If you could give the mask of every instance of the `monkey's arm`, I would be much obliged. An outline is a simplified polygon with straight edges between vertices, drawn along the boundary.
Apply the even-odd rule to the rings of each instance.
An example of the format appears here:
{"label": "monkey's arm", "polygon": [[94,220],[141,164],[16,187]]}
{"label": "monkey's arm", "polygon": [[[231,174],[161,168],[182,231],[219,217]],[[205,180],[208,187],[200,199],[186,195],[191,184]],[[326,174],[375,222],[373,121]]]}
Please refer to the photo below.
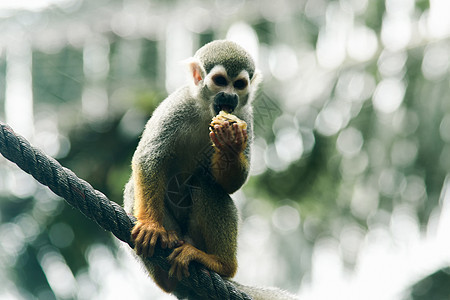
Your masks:
{"label": "monkey's arm", "polygon": [[148,169],[145,169],[145,165],[134,163],[132,164],[133,172],[134,187],[135,195],[134,214],[137,219],[136,224],[132,231],[132,236],[135,242],[135,248],[138,255],[152,256],[156,243],[159,238],[162,248],[170,247],[171,248],[178,244],[178,238],[175,232],[171,231],[166,231],[163,226],[164,208],[164,199],[165,175],[163,171],[150,173]]}
{"label": "monkey's arm", "polygon": [[220,125],[214,125],[214,130],[210,133],[210,137],[214,145],[215,150],[212,157],[211,164],[211,172],[218,183],[224,188],[227,193],[231,194],[240,188],[244,183],[248,175],[249,165],[249,161],[248,152],[249,152],[247,140],[248,141],[247,130],[238,124],[237,123],[229,124],[229,122],[225,122]]}
{"label": "monkey's arm", "polygon": [[[135,249],[138,255],[152,256],[157,242],[159,240],[162,248],[172,248],[178,244],[178,237],[174,231],[168,231],[163,227],[164,211],[164,197],[170,163],[172,155],[171,150],[173,142],[176,139],[170,126],[164,126],[158,127],[152,119],[150,121],[144,132],[140,142],[133,157],[132,166],[132,175],[134,195],[134,208],[133,212],[137,220],[136,224],[131,232],[135,243]],[[170,120],[163,124],[169,123]]]}

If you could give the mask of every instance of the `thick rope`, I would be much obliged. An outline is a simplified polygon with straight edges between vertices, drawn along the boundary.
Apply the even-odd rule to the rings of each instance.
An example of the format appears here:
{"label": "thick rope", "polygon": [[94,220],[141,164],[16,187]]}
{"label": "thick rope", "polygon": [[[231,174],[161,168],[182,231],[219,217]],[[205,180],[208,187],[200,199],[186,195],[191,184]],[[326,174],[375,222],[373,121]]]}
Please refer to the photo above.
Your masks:
{"label": "thick rope", "polygon": [[[7,125],[0,121],[0,152],[4,157],[18,165],[21,169],[30,174],[39,182],[47,186],[57,195],[65,199],[70,205],[79,210],[88,218],[95,221],[102,228],[113,233],[116,237],[133,248],[134,246],[130,233],[134,225],[135,219],[127,214],[121,206],[110,200],[102,193],[96,190],[87,182],[79,178],[70,170],[62,166],[54,159],[33,146],[24,138],[16,133]],[[206,269],[201,265],[194,262],[189,265],[190,276],[182,280],[174,293],[177,297],[185,299],[252,299],[244,293],[240,291],[229,281],[222,278],[217,274]],[[168,272],[170,265],[165,258],[170,254],[170,250],[156,249],[154,256],[148,259],[155,263]]]}

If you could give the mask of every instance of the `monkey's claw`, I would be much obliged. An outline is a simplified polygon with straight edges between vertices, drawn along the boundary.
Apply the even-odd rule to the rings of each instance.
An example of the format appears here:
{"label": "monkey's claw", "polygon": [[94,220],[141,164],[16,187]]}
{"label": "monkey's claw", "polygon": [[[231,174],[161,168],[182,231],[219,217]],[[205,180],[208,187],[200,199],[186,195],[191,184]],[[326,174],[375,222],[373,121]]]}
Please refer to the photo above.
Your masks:
{"label": "monkey's claw", "polygon": [[172,248],[180,243],[177,234],[173,231],[167,232],[164,227],[156,223],[152,222],[146,222],[138,221],[134,227],[131,234],[134,240],[136,253],[139,255],[142,255],[146,257],[151,257],[154,253],[154,249],[158,240],[160,241],[161,248],[165,249],[166,247]]}
{"label": "monkey's claw", "polygon": [[168,242],[167,247],[171,249],[177,247],[178,247],[184,244],[184,241],[179,239],[178,234],[175,232],[177,231],[167,231],[168,235]]}

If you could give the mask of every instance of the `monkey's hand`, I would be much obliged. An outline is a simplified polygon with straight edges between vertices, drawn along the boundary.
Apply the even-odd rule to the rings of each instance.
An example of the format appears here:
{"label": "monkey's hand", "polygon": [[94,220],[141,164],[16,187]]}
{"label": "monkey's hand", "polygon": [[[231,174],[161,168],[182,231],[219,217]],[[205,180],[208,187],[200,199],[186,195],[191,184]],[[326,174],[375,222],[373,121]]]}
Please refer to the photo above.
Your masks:
{"label": "monkey's hand", "polygon": [[245,122],[240,120],[240,123],[234,122],[225,121],[219,124],[214,124],[211,129],[210,138],[214,145],[219,151],[226,152],[234,154],[238,154],[242,152],[245,148],[247,143],[248,138],[246,129],[247,125]]}
{"label": "monkey's hand", "polygon": [[235,116],[221,111],[217,116],[213,118],[210,127],[210,138],[215,149],[211,161],[211,170],[214,177],[219,184],[224,188],[227,193],[231,194],[241,187],[245,180],[248,173],[249,164],[248,159],[244,152],[247,146],[248,137],[247,130],[247,124]]}
{"label": "monkey's hand", "polygon": [[182,244],[175,231],[167,231],[163,226],[156,222],[146,221],[142,221],[138,220],[131,233],[134,240],[136,253],[143,256],[148,257],[153,256],[155,246],[158,240],[160,241],[160,246],[164,249],[168,247],[173,248]]}

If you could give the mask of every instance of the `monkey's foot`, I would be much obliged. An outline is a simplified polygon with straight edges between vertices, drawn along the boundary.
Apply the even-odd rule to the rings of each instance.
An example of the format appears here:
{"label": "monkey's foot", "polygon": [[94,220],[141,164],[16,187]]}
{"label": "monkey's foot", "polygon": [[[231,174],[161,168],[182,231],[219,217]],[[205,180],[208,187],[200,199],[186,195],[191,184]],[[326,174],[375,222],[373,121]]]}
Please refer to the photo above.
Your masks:
{"label": "monkey's foot", "polygon": [[166,231],[164,227],[157,223],[153,222],[149,222],[137,221],[137,222],[133,229],[131,234],[135,244],[135,250],[138,255],[142,255],[146,257],[150,257],[153,256],[155,246],[158,240],[160,241],[161,248],[173,248],[182,243],[178,237],[177,233],[174,231]]}
{"label": "monkey's foot", "polygon": [[190,275],[188,268],[190,261],[192,261],[195,256],[195,253],[199,250],[190,244],[186,243],[181,246],[174,249],[172,253],[169,255],[168,260],[171,263],[171,267],[169,271],[169,276],[174,277],[176,276],[178,280],[182,280],[183,276],[187,277]]}
{"label": "monkey's foot", "polygon": [[171,267],[169,271],[169,277],[175,277],[179,280],[182,280],[183,276],[186,277],[190,276],[188,268],[190,262],[194,260],[204,265],[206,268],[222,275],[231,277],[235,273],[235,268],[227,268],[224,264],[220,262],[217,256],[212,254],[208,254],[198,249],[189,243],[185,243],[179,247],[175,248],[171,254],[169,255],[168,260],[171,264]]}

